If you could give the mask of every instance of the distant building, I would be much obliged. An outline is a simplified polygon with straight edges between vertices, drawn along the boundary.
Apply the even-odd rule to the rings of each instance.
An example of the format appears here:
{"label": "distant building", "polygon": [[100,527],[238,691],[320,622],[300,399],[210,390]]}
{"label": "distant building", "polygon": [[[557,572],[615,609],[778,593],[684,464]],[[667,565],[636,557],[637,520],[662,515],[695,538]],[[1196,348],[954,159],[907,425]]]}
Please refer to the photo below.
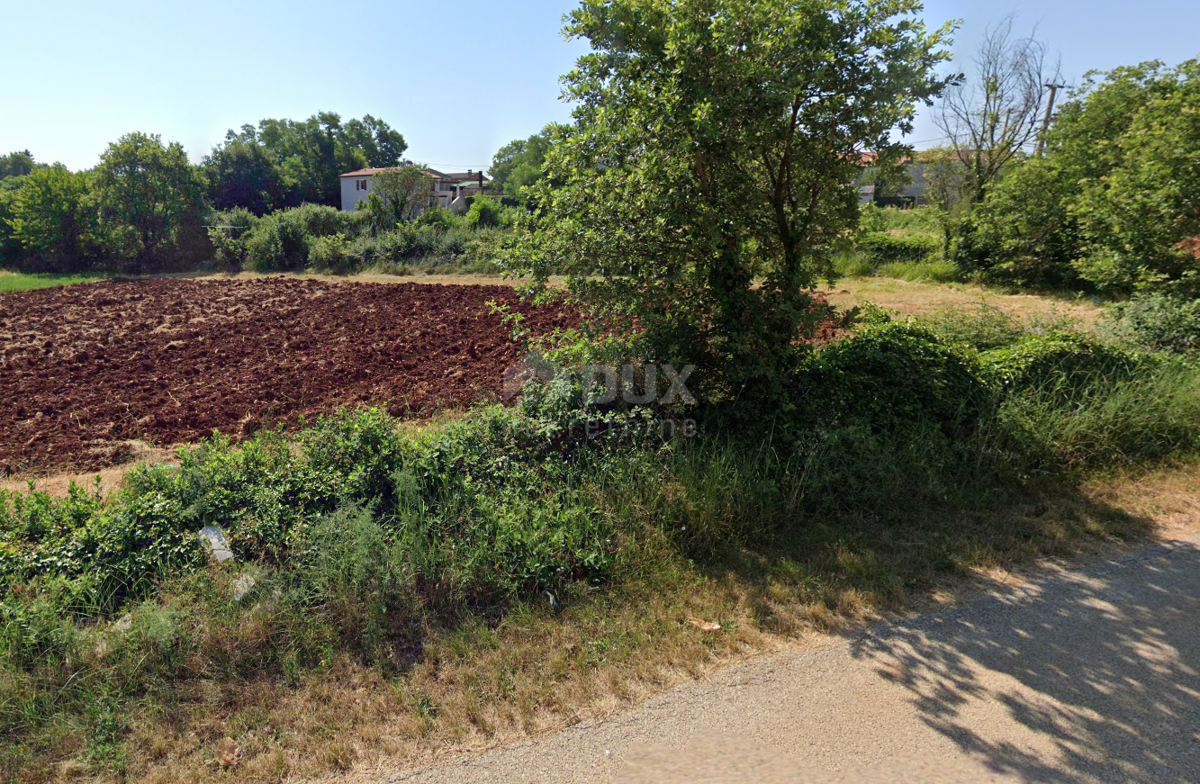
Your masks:
{"label": "distant building", "polygon": [[[480,193],[491,181],[481,172],[470,171],[463,173],[446,174],[432,169],[423,169],[430,179],[434,206],[450,209],[458,214],[465,213],[468,207],[467,199]],[[343,211],[352,212],[357,210],[361,202],[365,201],[373,191],[375,176],[388,168],[367,168],[340,175],[341,191],[341,205]]]}

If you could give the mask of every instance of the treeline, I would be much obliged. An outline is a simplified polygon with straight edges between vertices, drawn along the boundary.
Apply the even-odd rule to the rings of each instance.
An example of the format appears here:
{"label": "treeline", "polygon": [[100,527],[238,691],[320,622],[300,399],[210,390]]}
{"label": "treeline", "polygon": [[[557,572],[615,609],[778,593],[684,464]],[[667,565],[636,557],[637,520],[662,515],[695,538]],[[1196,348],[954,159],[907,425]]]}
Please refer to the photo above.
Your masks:
{"label": "treeline", "polygon": [[[1200,350],[1200,93],[1200,60],[1190,60],[1172,68],[1153,62],[1092,75],[1060,108],[1041,150],[1015,149],[1003,165],[992,165],[1007,150],[955,148],[927,150],[913,157],[924,183],[924,205],[914,210],[865,209],[851,249],[836,268],[843,275],[878,274],[912,279],[969,280],[1023,290],[1058,290],[1115,300],[1116,333],[1152,349]],[[877,191],[896,192],[906,183],[870,171]]]}
{"label": "treeline", "polygon": [[1007,169],[960,224],[954,258],[962,269],[988,280],[1023,287],[1055,287],[1119,298],[1117,332],[1150,348],[1189,351],[1200,349],[1200,105],[1200,60],[1191,60],[1171,69],[1155,61],[1094,76],[1062,109],[1042,155],[1030,155]]}
{"label": "treeline", "polygon": [[1153,62],[1094,76],[1063,108],[1047,137],[1044,155],[1031,155],[1008,168],[961,224],[956,258],[965,269],[979,271],[992,280],[1024,286],[1063,286],[1121,296],[1150,290],[1178,290],[1189,287],[1200,295],[1200,124],[1200,60],[1191,60],[1171,69]]}
{"label": "treeline", "polygon": [[212,256],[208,227],[215,224],[215,211],[238,209],[256,216],[308,204],[338,207],[340,200],[339,174],[366,166],[398,166],[407,147],[402,135],[371,115],[343,123],[337,114],[321,113],[303,121],[267,119],[231,132],[198,166],[192,165],[180,143],[164,143],[160,136],[132,132],[109,145],[96,168],[76,173],[59,164],[39,164],[28,150],[0,156],[0,265],[35,271],[116,270],[135,273],[189,268]]}

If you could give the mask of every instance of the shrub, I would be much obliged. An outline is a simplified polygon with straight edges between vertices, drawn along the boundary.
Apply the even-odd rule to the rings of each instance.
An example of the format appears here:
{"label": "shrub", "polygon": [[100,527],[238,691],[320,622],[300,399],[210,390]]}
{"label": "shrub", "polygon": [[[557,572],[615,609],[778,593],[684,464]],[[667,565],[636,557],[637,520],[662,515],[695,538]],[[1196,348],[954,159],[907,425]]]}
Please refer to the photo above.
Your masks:
{"label": "shrub", "polygon": [[235,208],[222,212],[215,213],[213,217],[214,226],[208,230],[209,240],[213,247],[213,263],[218,270],[229,272],[239,272],[246,263],[248,256],[247,240],[259,220],[251,211],[243,208]]}
{"label": "shrub", "polygon": [[463,220],[446,208],[435,207],[426,210],[416,219],[415,223],[419,226],[424,226],[428,225],[437,227],[446,230],[453,228],[462,224]]}
{"label": "shrub", "polygon": [[1073,333],[1052,332],[1042,335],[1030,337],[1014,345],[983,353],[982,358],[986,377],[1007,393],[1032,393],[1063,401],[1070,400],[1093,385],[1127,380],[1148,361],[1130,352]]}
{"label": "shrub", "polygon": [[301,270],[308,267],[310,251],[316,238],[348,233],[359,223],[351,214],[326,206],[306,204],[301,207],[274,212],[259,221],[246,239],[247,266],[259,272]]}
{"label": "shrub", "polygon": [[1194,352],[1200,349],[1200,299],[1161,293],[1141,293],[1133,296],[1128,302],[1117,305],[1115,309],[1112,330],[1118,336],[1136,345],[1155,350],[1174,352]]}
{"label": "shrub", "polygon": [[503,209],[499,203],[487,197],[476,197],[473,202],[466,216],[466,222],[467,226],[483,228],[500,226],[502,222]]}
{"label": "shrub", "polygon": [[346,238],[343,234],[338,233],[332,235],[316,237],[312,239],[309,249],[309,263],[314,270],[321,271],[327,271],[340,274],[352,271],[354,266],[349,255],[349,248]]}
{"label": "shrub", "polygon": [[867,326],[851,338],[826,345],[813,353],[805,368],[806,380],[811,387],[806,397],[819,408],[829,408],[829,416],[836,422],[860,421],[874,428],[893,429],[904,424],[930,420],[949,425],[961,424],[979,416],[988,401],[987,389],[980,376],[977,359],[969,350],[951,347],[927,329],[907,322]]}
{"label": "shrub", "polygon": [[941,250],[941,240],[933,236],[918,234],[897,234],[885,232],[868,232],[857,241],[857,249],[871,260],[876,266],[896,262],[926,262]]}

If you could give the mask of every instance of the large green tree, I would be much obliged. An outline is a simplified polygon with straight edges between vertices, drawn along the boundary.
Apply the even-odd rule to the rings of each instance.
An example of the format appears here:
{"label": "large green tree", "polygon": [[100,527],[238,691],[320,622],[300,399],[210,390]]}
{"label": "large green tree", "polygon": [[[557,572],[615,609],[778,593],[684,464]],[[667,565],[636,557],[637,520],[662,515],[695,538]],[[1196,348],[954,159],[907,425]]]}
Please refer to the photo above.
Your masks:
{"label": "large green tree", "polygon": [[1190,275],[1200,275],[1200,60],[1189,61],[1170,71],[1159,70],[1142,106],[1129,119],[1121,134],[1110,143],[1114,165],[1104,175],[1085,180],[1075,212],[1087,243],[1083,257],[1075,263],[1081,274],[1102,286],[1121,289],[1151,287]]}
{"label": "large green tree", "polygon": [[244,208],[260,216],[286,204],[286,192],[279,170],[269,153],[262,145],[235,136],[217,147],[205,158],[203,166],[208,183],[210,200],[217,209],[224,210]]}
{"label": "large green tree", "polygon": [[1200,144],[1200,61],[1192,60],[1170,69],[1157,61],[1092,75],[1064,104],[1049,135],[1044,155],[1015,161],[974,213],[958,252],[960,262],[1003,280],[1025,284],[1077,285],[1081,281],[1098,289],[1122,294],[1200,273],[1200,268],[1191,240],[1200,235],[1200,173],[1195,153]]}
{"label": "large green tree", "polygon": [[0,180],[23,176],[32,172],[37,165],[33,156],[29,150],[13,152],[0,156]]}
{"label": "large green tree", "polygon": [[71,172],[61,165],[35,169],[26,176],[21,188],[16,191],[12,201],[10,222],[14,237],[28,259],[37,261],[40,268],[68,271],[80,270],[84,265],[85,244],[89,239],[94,224],[92,206],[87,199],[89,174]]}
{"label": "large green tree", "polygon": [[[283,119],[264,119],[257,126],[243,125],[239,132],[228,131],[224,146],[257,146],[274,166],[282,186],[282,202],[273,206],[297,206],[304,202],[340,206],[339,174],[369,166],[388,167],[399,165],[407,145],[402,135],[377,118],[367,115],[361,120],[353,119],[343,123],[339,114],[322,112],[302,121]],[[239,186],[249,193],[255,193],[259,181],[254,178],[262,172],[261,167],[246,171],[247,181]],[[255,209],[250,202],[229,205]],[[217,157],[223,148],[217,148],[211,157]],[[233,180],[226,180],[227,187],[233,188]]]}
{"label": "large green tree", "polygon": [[545,159],[551,144],[550,132],[546,130],[525,139],[514,140],[500,149],[494,156],[490,172],[496,187],[503,193],[504,197],[513,199],[523,204],[528,204],[529,196],[529,189],[543,179]]}
{"label": "large green tree", "polygon": [[402,160],[408,145],[401,133],[393,129],[385,122],[368,114],[361,119],[351,119],[346,122],[344,128],[345,143],[363,153],[368,166],[378,168],[397,166]]}
{"label": "large green tree", "polygon": [[697,364],[706,370],[698,384],[727,394],[769,394],[795,357],[804,326],[813,320],[812,288],[830,268],[833,249],[858,217],[857,188],[861,151],[875,151],[884,165],[911,151],[897,137],[910,130],[916,106],[937,96],[947,83],[933,72],[944,58],[950,29],[928,31],[917,16],[922,6],[913,0],[586,0],[567,17],[566,34],[590,42],[592,49],[564,79],[567,96],[576,103],[573,124],[556,128],[545,166],[552,182],[537,185],[533,230],[509,263],[513,271],[533,275],[539,284],[565,266],[572,295],[605,326],[636,325],[639,340],[634,349],[645,360]]}
{"label": "large green tree", "polygon": [[130,133],[109,145],[95,171],[94,194],[100,209],[101,229],[107,250],[137,273],[164,262],[169,252],[182,238],[182,231],[199,229],[199,219],[204,206],[204,179],[197,169],[191,165],[182,146],[177,143],[163,144],[159,135]]}
{"label": "large green tree", "polygon": [[410,220],[435,204],[434,179],[424,167],[409,165],[389,168],[376,174],[372,185],[373,191],[366,207],[380,227],[393,228],[397,223]]}

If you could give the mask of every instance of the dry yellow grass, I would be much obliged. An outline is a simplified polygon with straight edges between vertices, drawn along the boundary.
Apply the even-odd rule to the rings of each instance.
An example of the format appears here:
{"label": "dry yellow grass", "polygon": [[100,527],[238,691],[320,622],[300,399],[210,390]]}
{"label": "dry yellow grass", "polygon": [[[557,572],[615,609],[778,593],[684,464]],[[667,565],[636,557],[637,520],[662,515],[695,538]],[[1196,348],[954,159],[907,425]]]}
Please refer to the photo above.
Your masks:
{"label": "dry yellow grass", "polygon": [[973,284],[942,284],[927,282],[911,282],[888,278],[857,278],[840,281],[832,287],[823,290],[833,304],[845,308],[856,306],[868,301],[900,313],[921,316],[952,309],[977,307],[982,304],[995,308],[1011,317],[1023,320],[1029,318],[1070,319],[1089,329],[1104,310],[1100,305],[1081,299],[1057,298],[1032,294],[1005,294]]}

